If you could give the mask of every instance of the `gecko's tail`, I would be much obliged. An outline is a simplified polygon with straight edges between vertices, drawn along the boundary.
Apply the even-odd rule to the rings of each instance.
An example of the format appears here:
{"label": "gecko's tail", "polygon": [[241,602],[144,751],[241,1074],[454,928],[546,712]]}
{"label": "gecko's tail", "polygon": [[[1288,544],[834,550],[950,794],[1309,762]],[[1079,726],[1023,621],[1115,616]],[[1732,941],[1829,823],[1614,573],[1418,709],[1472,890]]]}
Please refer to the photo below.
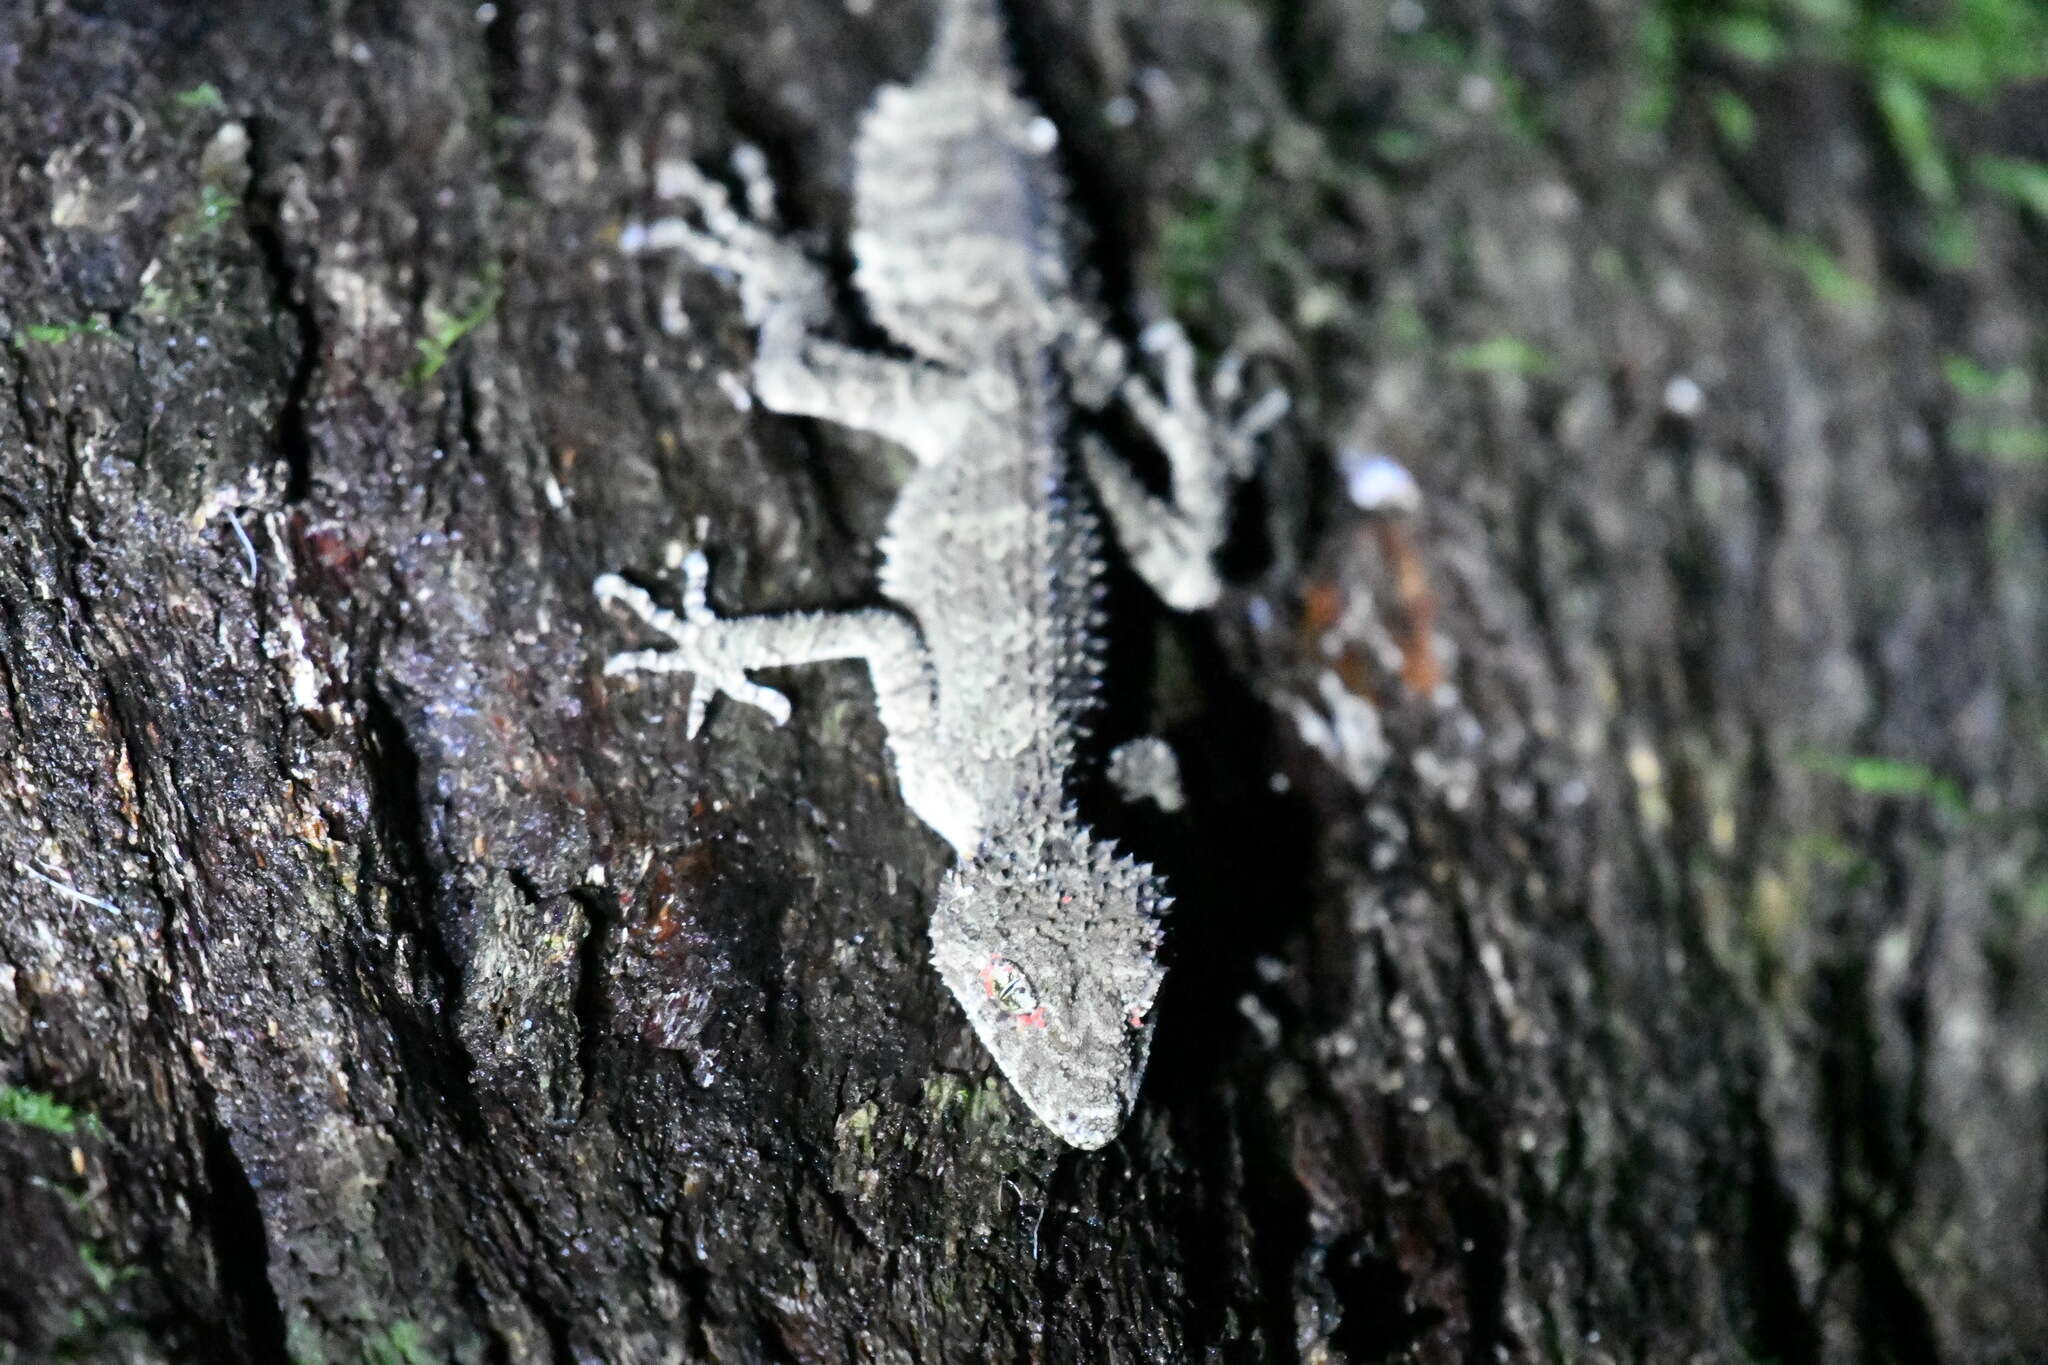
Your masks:
{"label": "gecko's tail", "polygon": [[940,0],[937,34],[927,64],[928,74],[957,73],[985,81],[992,73],[1007,72],[1010,65],[1001,10],[997,0]]}

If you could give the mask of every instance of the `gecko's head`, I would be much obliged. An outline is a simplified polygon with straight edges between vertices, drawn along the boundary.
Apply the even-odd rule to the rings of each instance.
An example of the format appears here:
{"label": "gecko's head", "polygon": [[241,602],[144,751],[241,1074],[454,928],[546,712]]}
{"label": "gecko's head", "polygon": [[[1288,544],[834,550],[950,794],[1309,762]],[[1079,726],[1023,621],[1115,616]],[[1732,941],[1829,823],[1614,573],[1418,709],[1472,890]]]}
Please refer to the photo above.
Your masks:
{"label": "gecko's head", "polygon": [[976,857],[953,868],[941,888],[931,927],[934,963],[1006,1077],[1036,1116],[1065,1141],[1082,1149],[1098,1149],[1113,1138],[1131,1111],[1152,1041],[1151,1011],[1163,973],[1156,960],[1160,914],[1168,902],[1153,871],[1068,826],[1041,835],[991,839]]}

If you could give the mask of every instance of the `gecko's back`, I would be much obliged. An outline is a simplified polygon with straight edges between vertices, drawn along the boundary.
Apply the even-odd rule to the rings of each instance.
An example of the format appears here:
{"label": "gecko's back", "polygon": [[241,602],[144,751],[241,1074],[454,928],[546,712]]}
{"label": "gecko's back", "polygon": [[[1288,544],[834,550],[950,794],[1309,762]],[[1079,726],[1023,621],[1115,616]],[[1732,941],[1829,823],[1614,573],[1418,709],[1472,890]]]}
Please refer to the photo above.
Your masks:
{"label": "gecko's back", "polygon": [[[970,860],[992,826],[1057,817],[1065,803],[1073,735],[1094,697],[1093,590],[1099,543],[1095,519],[1065,446],[1066,415],[1048,350],[1055,306],[1068,293],[1050,124],[1014,92],[1001,27],[989,0],[945,0],[933,49],[915,82],[880,90],[855,144],[853,253],[856,282],[873,316],[920,358],[969,380],[956,400],[966,412],[945,421],[961,438],[916,470],[900,493],[883,547],[883,591],[921,622],[934,668],[940,742],[962,770],[960,781],[936,792],[937,809],[906,788],[913,805]],[[943,806],[965,789],[972,812]]]}
{"label": "gecko's back", "polygon": [[935,44],[919,77],[911,85],[883,87],[863,121],[855,148],[853,251],[856,283],[876,321],[916,354],[966,372],[984,368],[1003,344],[1027,332],[1031,345],[1051,334],[1053,305],[1069,291],[1058,177],[1047,161],[1056,137],[1051,124],[1015,92],[1001,24],[990,0],[944,0]]}

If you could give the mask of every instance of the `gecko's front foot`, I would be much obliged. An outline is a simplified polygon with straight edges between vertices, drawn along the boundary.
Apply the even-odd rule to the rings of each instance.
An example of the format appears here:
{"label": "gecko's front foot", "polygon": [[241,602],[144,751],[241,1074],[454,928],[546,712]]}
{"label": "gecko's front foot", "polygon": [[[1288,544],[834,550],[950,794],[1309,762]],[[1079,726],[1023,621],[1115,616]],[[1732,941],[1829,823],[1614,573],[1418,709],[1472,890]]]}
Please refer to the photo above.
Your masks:
{"label": "gecko's front foot", "polygon": [[739,211],[726,188],[686,162],[664,167],[664,194],[682,202],[695,219],[677,216],[627,224],[620,232],[619,247],[627,255],[679,250],[706,267],[728,273],[737,280],[744,314],[756,326],[781,314],[813,323],[829,315],[829,287],[823,271],[776,231],[773,219],[774,192],[758,150],[743,147],[733,158],[734,169],[742,180],[750,214]]}
{"label": "gecko's front foot", "polygon": [[611,572],[598,576],[592,589],[600,601],[621,605],[672,642],[672,648],[621,652],[607,661],[604,671],[607,676],[635,672],[692,674],[687,697],[686,733],[694,738],[702,726],[710,700],[720,693],[765,712],[777,726],[787,722],[792,711],[788,699],[776,690],[750,681],[746,676],[747,663],[738,636],[747,623],[722,620],[709,607],[707,598],[708,564],[702,551],[692,551],[683,561],[683,595],[681,616],[660,607],[648,593]]}

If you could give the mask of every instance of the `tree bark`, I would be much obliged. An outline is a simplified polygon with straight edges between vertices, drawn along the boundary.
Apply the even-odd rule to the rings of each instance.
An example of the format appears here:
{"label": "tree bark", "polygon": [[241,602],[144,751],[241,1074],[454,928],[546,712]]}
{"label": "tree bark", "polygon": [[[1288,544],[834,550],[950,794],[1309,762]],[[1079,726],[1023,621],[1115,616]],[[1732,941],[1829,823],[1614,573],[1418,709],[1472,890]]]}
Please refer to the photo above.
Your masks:
{"label": "tree bark", "polygon": [[[2012,1361],[2048,1358],[2048,850],[2042,839],[2048,543],[2043,221],[1993,192],[1917,193],[1870,71],[1847,59],[1746,60],[1709,41],[1710,8],[1057,1],[1014,7],[1023,83],[1059,122],[1089,263],[1125,326],[1177,309],[1212,352],[1242,341],[1297,401],[1247,502],[1232,597],[1213,615],[1177,619],[1118,584],[1113,721],[1176,741],[1191,801],[1181,814],[1103,813],[1175,883],[1170,975],[1141,1111],[1106,1152],[1064,1150],[1007,1091],[925,961],[925,919],[947,855],[898,799],[858,669],[788,671],[789,726],[724,706],[688,741],[680,689],[599,676],[607,652],[643,643],[590,596],[602,570],[670,584],[680,546],[707,544],[725,610],[866,601],[898,454],[737,403],[752,344],[723,281],[615,249],[620,223],[655,210],[658,166],[763,146],[801,236],[842,254],[853,122],[877,85],[917,69],[931,14],[912,1],[210,4],[19,0],[0,15],[0,1268],[0,1361]],[[1948,154],[2048,158],[2048,86],[1938,105]],[[1376,452],[1413,470],[1425,499],[1411,515],[1361,509],[1342,473]]]}

